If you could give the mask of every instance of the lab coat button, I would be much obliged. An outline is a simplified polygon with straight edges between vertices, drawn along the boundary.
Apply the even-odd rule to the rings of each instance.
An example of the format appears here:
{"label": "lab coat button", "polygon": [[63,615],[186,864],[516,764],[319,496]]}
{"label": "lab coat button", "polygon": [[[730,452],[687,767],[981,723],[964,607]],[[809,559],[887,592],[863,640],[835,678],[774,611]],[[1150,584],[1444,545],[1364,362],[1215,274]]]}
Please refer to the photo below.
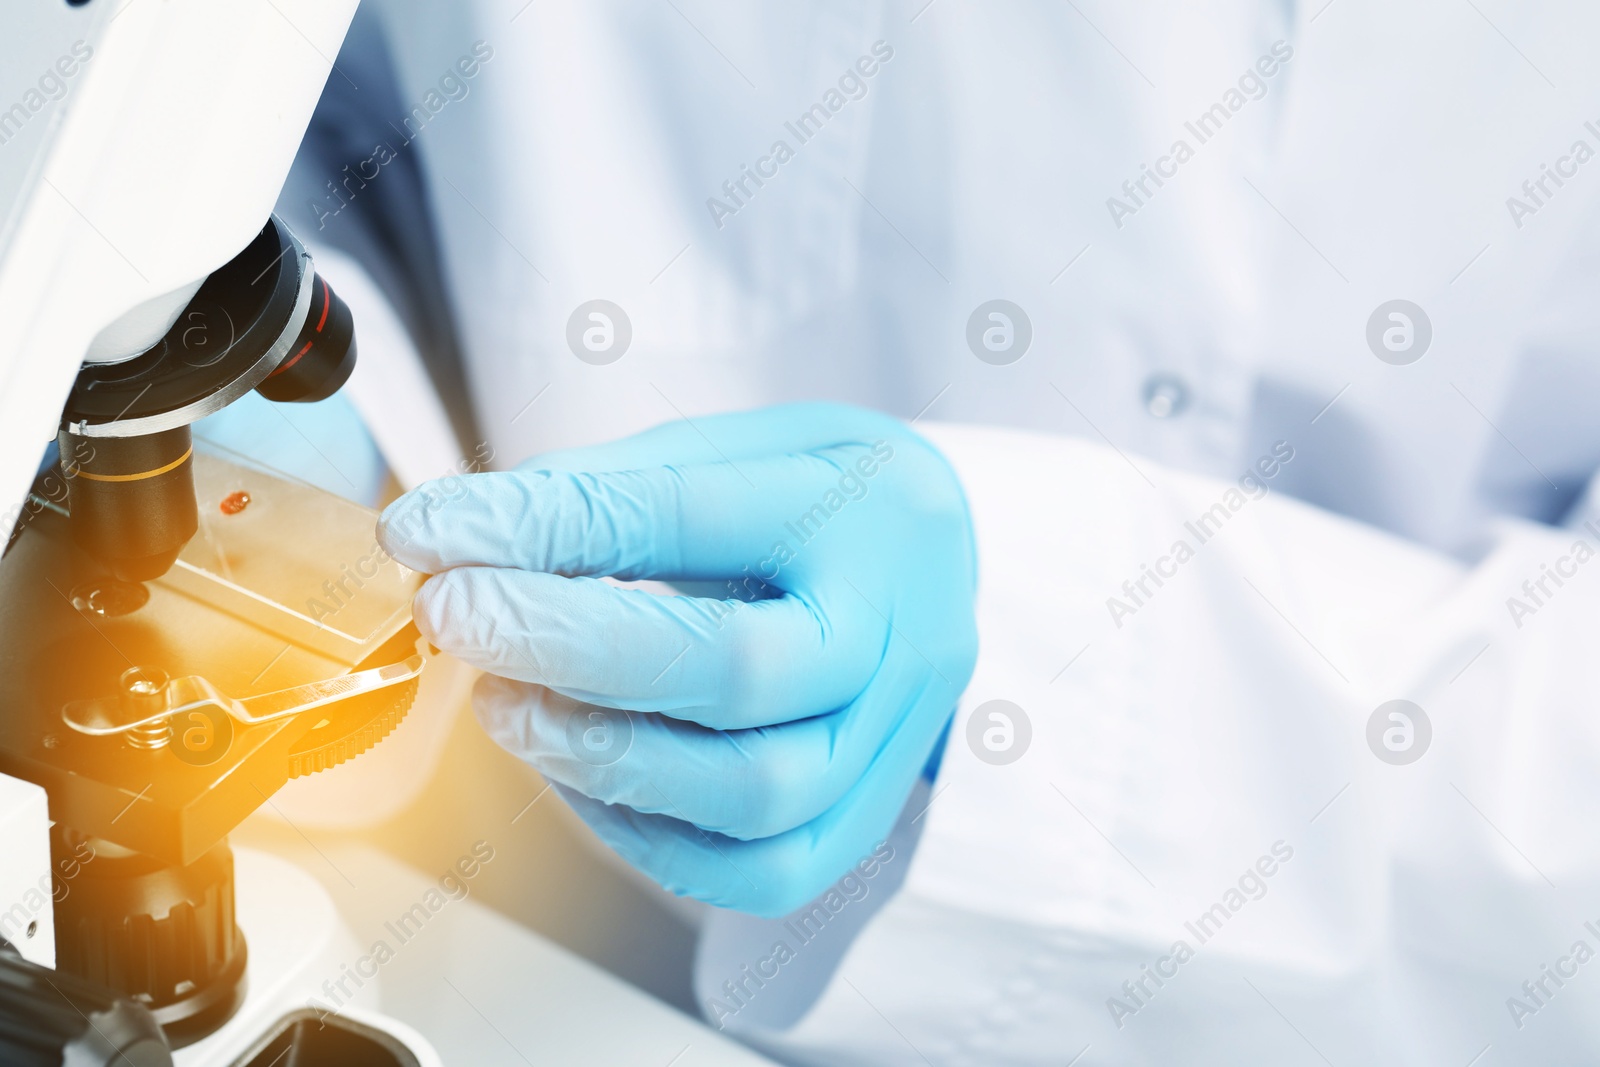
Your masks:
{"label": "lab coat button", "polygon": [[1146,410],[1153,418],[1164,419],[1179,415],[1187,408],[1190,398],[1189,389],[1183,380],[1173,375],[1157,374],[1146,379],[1142,394]]}

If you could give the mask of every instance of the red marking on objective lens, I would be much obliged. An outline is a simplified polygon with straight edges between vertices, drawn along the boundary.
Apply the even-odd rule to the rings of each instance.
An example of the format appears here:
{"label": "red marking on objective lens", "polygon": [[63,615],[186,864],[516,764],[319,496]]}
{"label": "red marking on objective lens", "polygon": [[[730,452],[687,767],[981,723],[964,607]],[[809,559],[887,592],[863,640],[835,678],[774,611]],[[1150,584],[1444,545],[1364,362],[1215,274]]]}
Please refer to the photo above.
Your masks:
{"label": "red marking on objective lens", "polygon": [[247,508],[250,503],[251,498],[248,492],[240,490],[232,493],[222,499],[219,506],[222,513],[230,516],[239,514]]}
{"label": "red marking on objective lens", "polygon": [[321,333],[327,320],[331,300],[329,294],[327,283],[319,277],[318,280],[322,282],[323,299],[324,304],[319,321],[315,329],[315,332]]}
{"label": "red marking on objective lens", "polygon": [[[308,341],[293,357],[286,361],[268,375],[269,379],[285,372],[294,366],[307,353],[315,341]],[[324,304],[319,321],[313,332],[321,333],[326,322],[331,302],[328,290],[327,283],[319,278],[322,282],[323,298]]]}
{"label": "red marking on objective lens", "polygon": [[314,342],[309,341],[292,358],[288,360],[268,375],[269,379],[287,371],[300,361],[300,360],[312,346]]}

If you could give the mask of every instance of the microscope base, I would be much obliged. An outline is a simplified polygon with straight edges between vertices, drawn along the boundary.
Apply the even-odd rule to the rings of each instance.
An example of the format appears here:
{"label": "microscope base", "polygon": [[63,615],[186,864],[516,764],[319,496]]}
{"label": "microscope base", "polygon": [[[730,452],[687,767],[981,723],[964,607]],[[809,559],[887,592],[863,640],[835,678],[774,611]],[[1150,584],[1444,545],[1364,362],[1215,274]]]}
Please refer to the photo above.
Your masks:
{"label": "microscope base", "polygon": [[[305,1012],[304,1032],[319,1033],[319,1025],[355,1024],[347,1029],[379,1031],[411,1053],[411,1062],[396,1057],[396,1067],[441,1067],[442,1063],[432,1046],[412,1028],[377,1013],[377,983],[370,981],[358,989],[347,979],[344,987],[354,993],[336,1013],[327,1010],[328,997],[322,986],[344,976],[365,951],[356,941],[325,890],[316,880],[288,861],[249,848],[235,848],[237,918],[250,946],[248,992],[240,1011],[218,1031],[174,1054],[175,1067],[248,1067],[279,1030],[283,1017]],[[281,1052],[282,1044],[271,1044],[263,1065]],[[301,1055],[294,1062],[313,1064],[319,1061]]]}

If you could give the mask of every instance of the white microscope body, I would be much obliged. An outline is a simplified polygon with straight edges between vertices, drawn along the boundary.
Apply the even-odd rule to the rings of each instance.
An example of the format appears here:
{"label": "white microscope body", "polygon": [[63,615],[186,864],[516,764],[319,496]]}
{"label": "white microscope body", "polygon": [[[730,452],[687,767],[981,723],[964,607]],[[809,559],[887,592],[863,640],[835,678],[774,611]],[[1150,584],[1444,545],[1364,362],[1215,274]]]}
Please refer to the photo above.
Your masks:
{"label": "white microscope body", "polygon": [[[325,84],[357,6],[354,0],[36,0],[8,9],[0,37],[0,524],[8,535],[32,505],[27,495],[83,366],[130,361],[162,341],[206,279],[253,242],[266,224]],[[237,857],[237,919],[250,944],[248,994],[226,1023],[174,1055],[178,1065],[232,1067],[285,1044],[283,1019],[317,995],[323,978],[360,953],[326,893],[313,879],[276,857],[242,850]],[[56,966],[53,906],[73,891],[72,872],[51,859],[49,790],[0,773],[0,934],[26,961]],[[427,1066],[439,1062],[426,1041],[406,1026],[357,1005],[339,1016],[395,1052],[394,1063]],[[162,1053],[145,1046],[134,1062],[162,1063]],[[15,698],[0,681],[0,717]]]}

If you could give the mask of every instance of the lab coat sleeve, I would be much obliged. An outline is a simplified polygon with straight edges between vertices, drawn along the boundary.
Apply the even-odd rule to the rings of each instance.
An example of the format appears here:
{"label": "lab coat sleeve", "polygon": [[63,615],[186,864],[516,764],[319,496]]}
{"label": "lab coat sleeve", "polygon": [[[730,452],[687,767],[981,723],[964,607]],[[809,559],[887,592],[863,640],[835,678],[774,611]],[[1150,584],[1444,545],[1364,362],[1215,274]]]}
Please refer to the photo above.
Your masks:
{"label": "lab coat sleeve", "polygon": [[456,327],[418,148],[399,134],[394,120],[410,111],[401,96],[381,12],[366,3],[357,12],[338,58],[339,75],[330,77],[275,208],[304,242],[321,270],[350,305],[355,318],[360,355],[355,376],[346,387],[403,486],[453,473],[467,450],[469,462],[486,463],[468,397]]}
{"label": "lab coat sleeve", "polygon": [[[444,409],[439,402],[415,344],[386,296],[359,262],[329,246],[309,242],[317,267],[350,307],[356,323],[358,354],[356,369],[342,390],[357,410],[401,486],[408,490],[428,480],[477,468],[462,457]],[[483,454],[471,458],[482,466]]]}
{"label": "lab coat sleeve", "polygon": [[[1507,1025],[1503,1003],[1434,993],[1465,960],[1511,994],[1536,966],[1544,923],[1567,902],[1579,916],[1600,882],[1600,839],[1591,831],[1600,805],[1600,717],[1593,715],[1600,611],[1600,529],[1563,530],[1509,521],[1473,567],[1272,492],[1270,476],[1295,462],[1287,442],[1229,483],[1191,477],[1086,441],[949,425],[925,431],[953,462],[969,494],[980,552],[980,657],[930,798],[901,820],[918,823],[903,886],[850,944],[831,981],[790,1027],[764,1026],[754,1004],[782,999],[782,972],[756,993],[730,1002],[720,974],[700,974],[701,996],[723,999],[722,1025],[794,1062],[1066,1062],[1086,1043],[1101,1049],[1082,1062],[1201,1062],[1166,1042],[1179,1033],[1255,1060],[1288,1030],[1264,1010],[1258,987],[1320,1047],[1375,1055],[1388,1018],[1402,1042],[1434,1028]],[[999,699],[1021,708],[1032,734],[1013,762],[985,761],[973,714]],[[1163,989],[1121,985],[1183,942],[1204,964]],[[1416,704],[1408,736],[1379,706],[1396,699]],[[1161,1007],[1154,1026],[1137,1015]]]}

